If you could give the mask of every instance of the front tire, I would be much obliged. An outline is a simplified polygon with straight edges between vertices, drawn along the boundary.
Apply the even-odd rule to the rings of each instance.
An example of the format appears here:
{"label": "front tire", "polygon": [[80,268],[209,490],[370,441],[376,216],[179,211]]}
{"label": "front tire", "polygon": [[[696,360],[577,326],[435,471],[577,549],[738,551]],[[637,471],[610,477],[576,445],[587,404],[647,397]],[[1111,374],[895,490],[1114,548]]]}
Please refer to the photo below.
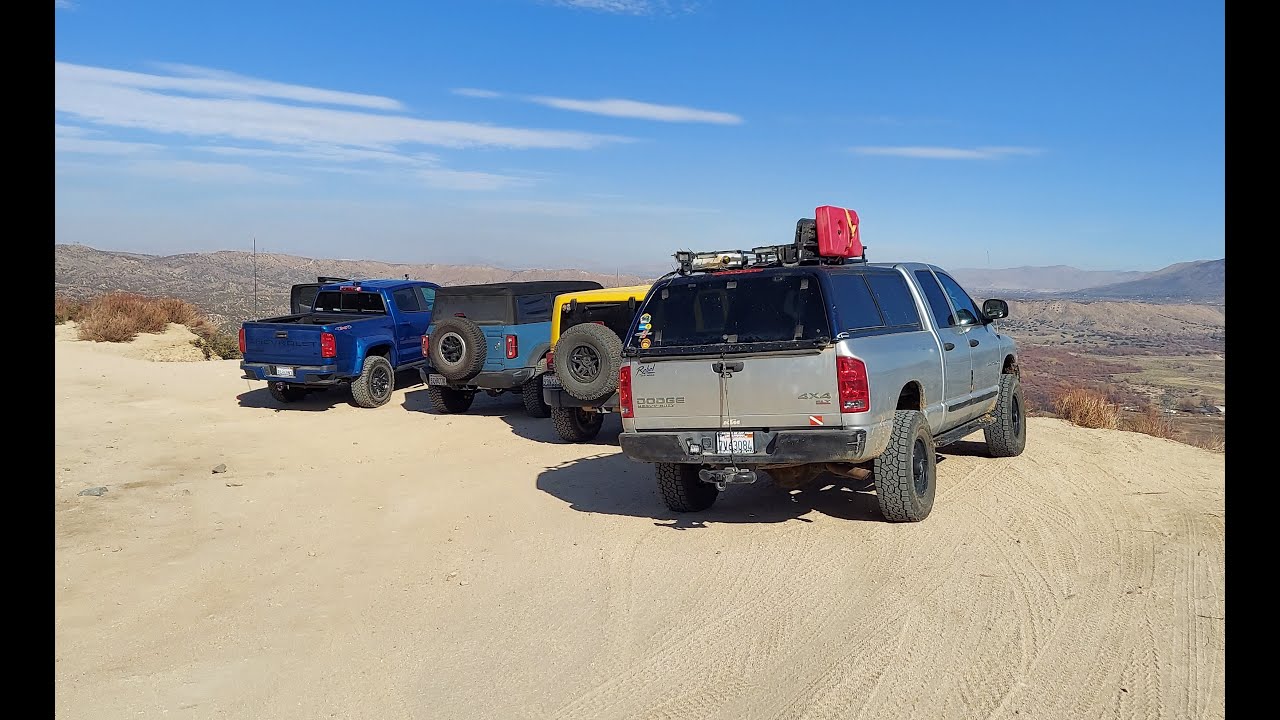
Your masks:
{"label": "front tire", "polygon": [[541,375],[536,375],[521,386],[521,391],[524,408],[529,416],[537,418],[545,418],[550,417],[552,408],[545,401],[543,397]]}
{"label": "front tire", "polygon": [[720,492],[715,485],[701,481],[698,475],[699,465],[689,464],[656,463],[655,472],[659,492],[666,507],[675,512],[696,512],[705,510],[713,505]]}
{"label": "front tire", "polygon": [[373,355],[365,358],[361,374],[350,383],[352,397],[356,404],[365,408],[374,408],[385,404],[390,400],[394,386],[394,370],[386,357]]}
{"label": "front tire", "polygon": [[576,408],[551,408],[551,415],[554,428],[560,437],[567,442],[578,443],[593,440],[599,433],[603,423],[603,415],[598,412],[589,412]]}
{"label": "front tire", "polygon": [[272,397],[279,402],[284,403],[291,403],[303,399],[307,393],[305,389],[293,386],[283,382],[274,381],[269,383],[269,390]]}
{"label": "front tire", "polygon": [[435,412],[442,414],[457,414],[466,412],[473,403],[475,393],[442,386],[428,386],[428,395]]}
{"label": "front tire", "polygon": [[1001,376],[997,403],[995,410],[996,422],[984,428],[984,434],[990,455],[994,457],[1012,457],[1020,455],[1024,451],[1026,440],[1026,428],[1025,407],[1022,396],[1019,378],[1015,375],[1005,374]]}
{"label": "front tire", "polygon": [[898,410],[895,414],[890,440],[886,449],[874,462],[874,482],[878,501],[883,516],[890,522],[920,522],[930,514],[936,492],[936,457],[934,441],[923,412],[912,410]]}

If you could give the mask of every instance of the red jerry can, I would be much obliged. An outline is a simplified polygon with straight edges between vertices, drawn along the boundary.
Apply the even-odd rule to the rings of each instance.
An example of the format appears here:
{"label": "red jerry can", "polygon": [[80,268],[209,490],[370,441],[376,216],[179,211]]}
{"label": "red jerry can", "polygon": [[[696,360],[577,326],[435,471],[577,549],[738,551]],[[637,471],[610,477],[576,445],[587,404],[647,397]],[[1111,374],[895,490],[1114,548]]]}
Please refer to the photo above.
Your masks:
{"label": "red jerry can", "polygon": [[831,206],[822,206],[815,209],[815,222],[819,256],[831,258],[861,258],[864,252],[859,233],[859,221],[857,213],[853,210]]}

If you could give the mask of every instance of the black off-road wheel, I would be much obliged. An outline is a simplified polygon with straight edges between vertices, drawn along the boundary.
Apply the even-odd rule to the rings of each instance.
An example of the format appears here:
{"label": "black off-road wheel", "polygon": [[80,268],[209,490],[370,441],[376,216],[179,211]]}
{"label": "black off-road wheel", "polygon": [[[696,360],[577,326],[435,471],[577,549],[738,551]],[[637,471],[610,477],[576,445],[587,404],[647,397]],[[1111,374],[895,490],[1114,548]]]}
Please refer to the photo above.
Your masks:
{"label": "black off-road wheel", "polygon": [[873,475],[877,498],[883,517],[892,522],[916,522],[924,520],[932,509],[936,488],[936,461],[935,444],[923,413],[915,410],[898,410],[895,414],[890,440],[886,449],[874,462]]}
{"label": "black off-road wheel", "polygon": [[603,417],[602,413],[586,411],[579,408],[551,408],[551,415],[554,428],[559,436],[567,442],[576,443],[589,441],[597,437],[602,427]]}
{"label": "black off-road wheel", "polygon": [[622,344],[620,338],[606,326],[593,323],[582,323],[565,330],[557,342],[553,363],[555,372],[565,391],[575,398],[588,402],[596,402],[607,398],[617,391],[621,361]]}
{"label": "black off-road wheel", "polygon": [[270,395],[279,402],[284,403],[290,403],[298,401],[304,398],[308,392],[305,389],[291,385],[287,383],[277,381],[273,381],[268,384]]}
{"label": "black off-road wheel", "polygon": [[449,317],[438,322],[432,330],[429,341],[428,355],[430,366],[441,375],[454,382],[464,382],[472,379],[482,371],[487,355],[487,341],[481,328],[473,321],[465,318]]}
{"label": "black off-road wheel", "polygon": [[442,414],[457,414],[467,412],[474,400],[475,392],[462,390],[441,386],[428,386],[428,395],[435,412]]}
{"label": "black off-road wheel", "polygon": [[994,457],[1012,457],[1020,455],[1024,451],[1026,440],[1026,429],[1025,406],[1023,402],[1019,379],[1016,375],[1005,374],[1001,376],[997,402],[994,414],[997,422],[984,428],[984,434],[990,455]]}
{"label": "black off-road wheel", "polygon": [[394,371],[387,358],[377,355],[372,355],[365,358],[361,374],[350,383],[351,395],[356,404],[365,408],[374,408],[384,405],[390,400],[394,386]]}
{"label": "black off-road wheel", "polygon": [[551,406],[545,402],[542,390],[542,379],[540,375],[536,375],[520,387],[524,408],[529,416],[537,418],[546,418],[551,416]]}
{"label": "black off-road wheel", "polygon": [[659,492],[666,507],[675,512],[696,512],[706,510],[713,505],[720,492],[715,485],[701,481],[698,476],[699,466],[691,464],[656,463],[655,472]]}

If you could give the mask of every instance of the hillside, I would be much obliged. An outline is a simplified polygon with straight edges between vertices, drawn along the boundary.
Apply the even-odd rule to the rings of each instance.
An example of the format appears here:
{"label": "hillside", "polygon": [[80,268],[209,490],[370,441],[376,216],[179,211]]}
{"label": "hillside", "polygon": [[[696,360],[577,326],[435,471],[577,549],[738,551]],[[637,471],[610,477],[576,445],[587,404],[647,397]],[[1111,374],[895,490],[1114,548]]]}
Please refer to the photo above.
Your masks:
{"label": "hillside", "polygon": [[964,286],[974,292],[985,290],[1011,290],[1035,293],[1067,292],[1104,285],[1142,279],[1152,273],[1135,271],[1090,271],[1064,265],[1038,267],[1021,267],[994,269],[960,268],[951,270],[951,274]]}
{"label": "hillside", "polygon": [[1155,302],[1225,303],[1225,259],[1182,263],[1165,268],[1144,278],[1083,289],[1069,294],[1071,298],[1108,300],[1115,299],[1123,300],[1132,299]]}
{"label": "hillside", "polygon": [[220,322],[232,324],[287,311],[290,285],[314,281],[317,276],[361,278],[398,278],[407,274],[410,278],[429,280],[444,285],[552,279],[594,280],[606,286],[639,284],[646,280],[637,276],[605,274],[571,269],[540,269],[514,270],[488,266],[428,264],[401,264],[362,260],[317,259],[282,254],[260,253],[256,255],[257,304],[254,297],[254,257],[250,252],[228,251],[160,256],[98,250],[84,245],[55,245],[55,291],[82,299],[116,290],[180,298],[193,302]]}

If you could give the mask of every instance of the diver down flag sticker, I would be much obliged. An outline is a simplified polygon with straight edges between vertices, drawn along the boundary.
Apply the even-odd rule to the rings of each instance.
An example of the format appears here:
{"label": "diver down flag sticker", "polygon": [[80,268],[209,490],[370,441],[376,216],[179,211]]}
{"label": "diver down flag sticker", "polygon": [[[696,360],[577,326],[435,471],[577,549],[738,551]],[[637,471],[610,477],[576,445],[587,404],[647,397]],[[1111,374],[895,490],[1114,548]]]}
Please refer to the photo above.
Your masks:
{"label": "diver down flag sticker", "polygon": [[812,426],[821,426],[824,424],[822,416],[809,416],[809,424]]}

